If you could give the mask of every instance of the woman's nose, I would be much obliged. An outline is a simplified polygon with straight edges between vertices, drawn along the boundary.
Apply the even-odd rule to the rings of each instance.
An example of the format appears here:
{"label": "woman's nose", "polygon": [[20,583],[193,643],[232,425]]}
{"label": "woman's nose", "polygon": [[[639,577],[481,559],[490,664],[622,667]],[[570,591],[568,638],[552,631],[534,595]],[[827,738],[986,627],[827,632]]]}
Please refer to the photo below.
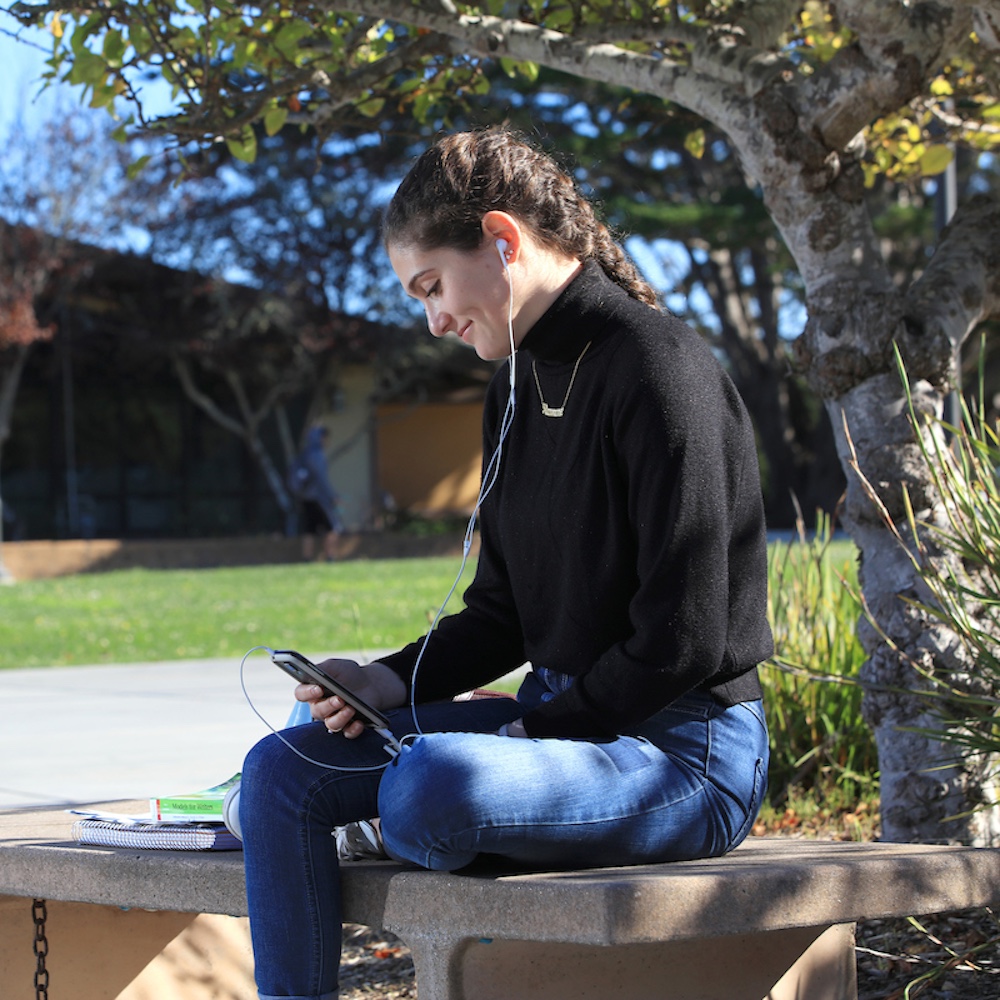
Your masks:
{"label": "woman's nose", "polygon": [[451,321],[450,315],[445,311],[429,303],[426,306],[426,313],[429,330],[432,335],[439,338],[444,336],[448,331]]}

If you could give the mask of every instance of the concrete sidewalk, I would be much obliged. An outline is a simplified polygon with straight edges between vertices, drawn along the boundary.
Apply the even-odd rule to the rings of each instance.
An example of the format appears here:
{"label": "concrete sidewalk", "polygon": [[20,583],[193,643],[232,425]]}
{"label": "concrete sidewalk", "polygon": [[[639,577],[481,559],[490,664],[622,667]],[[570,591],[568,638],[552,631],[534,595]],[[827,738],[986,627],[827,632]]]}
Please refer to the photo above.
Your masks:
{"label": "concrete sidewalk", "polygon": [[[63,805],[184,793],[218,784],[240,769],[246,751],[270,730],[253,712],[240,686],[240,658],[117,665],[0,670],[0,809]],[[283,728],[294,705],[294,681],[273,665],[262,650],[248,657],[244,672],[246,689],[254,706],[274,728]]]}

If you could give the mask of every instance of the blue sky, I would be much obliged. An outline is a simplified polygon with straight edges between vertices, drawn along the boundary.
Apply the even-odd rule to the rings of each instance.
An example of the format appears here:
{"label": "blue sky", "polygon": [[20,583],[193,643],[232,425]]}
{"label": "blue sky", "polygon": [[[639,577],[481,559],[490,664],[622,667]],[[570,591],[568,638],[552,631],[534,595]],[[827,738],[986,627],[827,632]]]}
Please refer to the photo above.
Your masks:
{"label": "blue sky", "polygon": [[[40,76],[46,69],[45,62],[50,53],[52,41],[48,32],[37,30],[29,32],[22,29],[16,20],[5,11],[0,10],[0,94],[4,98],[0,102],[0,135],[4,134],[19,106],[26,112],[25,117],[29,123],[33,120],[44,121],[58,101],[81,102],[82,88],[61,84],[53,84],[41,93]],[[142,87],[146,112],[156,113],[155,101],[148,100],[151,92],[147,86]],[[92,113],[106,117],[108,111],[100,109]],[[24,41],[20,41],[11,36],[17,32]],[[164,96],[167,92],[166,85],[162,85]]]}
{"label": "blue sky", "polygon": [[[18,106],[27,100],[37,114],[42,118],[55,100],[55,92],[49,92],[37,99],[39,85],[36,81],[45,68],[44,63],[48,53],[18,41],[3,32],[14,30],[18,27],[14,19],[4,12],[0,12],[0,91],[4,96],[0,109],[0,134],[5,132]],[[39,38],[46,44],[46,36],[36,33]]]}

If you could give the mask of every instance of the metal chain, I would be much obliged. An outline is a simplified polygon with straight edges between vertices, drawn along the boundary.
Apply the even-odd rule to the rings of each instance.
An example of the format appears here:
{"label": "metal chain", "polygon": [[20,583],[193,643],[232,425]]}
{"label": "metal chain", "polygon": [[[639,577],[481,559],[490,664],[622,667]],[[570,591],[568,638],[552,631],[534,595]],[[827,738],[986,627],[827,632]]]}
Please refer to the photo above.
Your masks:
{"label": "metal chain", "polygon": [[564,415],[565,408],[573,388],[580,365],[593,341],[589,341],[577,359],[561,406],[557,407],[550,407],[545,401],[537,373],[537,367],[536,360],[532,359],[532,370],[541,407],[542,414],[547,417],[560,418]]}
{"label": "metal chain", "polygon": [[34,929],[33,951],[36,957],[36,970],[34,976],[34,983],[36,1000],[48,1000],[49,974],[46,965],[46,960],[49,948],[46,932],[47,908],[45,899],[33,899],[32,910]]}

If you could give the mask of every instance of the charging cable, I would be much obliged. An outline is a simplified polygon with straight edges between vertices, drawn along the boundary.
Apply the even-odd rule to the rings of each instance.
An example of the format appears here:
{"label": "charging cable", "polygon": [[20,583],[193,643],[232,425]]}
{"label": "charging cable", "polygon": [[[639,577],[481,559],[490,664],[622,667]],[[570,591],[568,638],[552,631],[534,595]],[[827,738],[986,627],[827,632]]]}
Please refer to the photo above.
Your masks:
{"label": "charging cable", "polygon": [[[483,473],[479,492],[463,538],[463,555],[458,571],[423,640],[411,673],[410,688],[410,711],[415,733],[404,736],[403,741],[423,733],[417,717],[416,692],[417,675],[431,636],[436,629],[465,572],[471,549],[479,511],[498,480],[504,445],[515,415],[516,363],[516,348],[513,329],[514,288],[506,258],[507,242],[501,238],[495,243],[508,284],[508,304],[507,327],[510,348],[509,361],[509,389],[505,409],[501,419],[497,445]],[[240,665],[240,684],[250,708],[272,733],[300,758],[325,769],[348,772],[367,772],[384,770],[392,761],[365,767],[347,767],[329,764],[311,758],[290,743],[254,706],[245,685],[245,664],[251,654],[258,651],[274,652],[267,646],[256,646],[245,653]],[[371,727],[386,740],[385,751],[393,760],[402,749],[401,744],[389,730],[382,727]]]}
{"label": "charging cable", "polygon": [[276,737],[290,750],[302,759],[324,769],[346,772],[372,772],[384,770],[402,749],[401,744],[389,730],[383,727],[370,727],[386,740],[385,750],[391,759],[376,765],[351,767],[329,764],[312,758],[298,749],[278,730],[274,728],[253,703],[246,686],[245,667],[250,655],[259,651],[266,651],[269,655],[274,652],[268,647],[261,645],[252,648],[245,653],[241,661],[239,673],[241,689],[248,704],[253,712]]}

